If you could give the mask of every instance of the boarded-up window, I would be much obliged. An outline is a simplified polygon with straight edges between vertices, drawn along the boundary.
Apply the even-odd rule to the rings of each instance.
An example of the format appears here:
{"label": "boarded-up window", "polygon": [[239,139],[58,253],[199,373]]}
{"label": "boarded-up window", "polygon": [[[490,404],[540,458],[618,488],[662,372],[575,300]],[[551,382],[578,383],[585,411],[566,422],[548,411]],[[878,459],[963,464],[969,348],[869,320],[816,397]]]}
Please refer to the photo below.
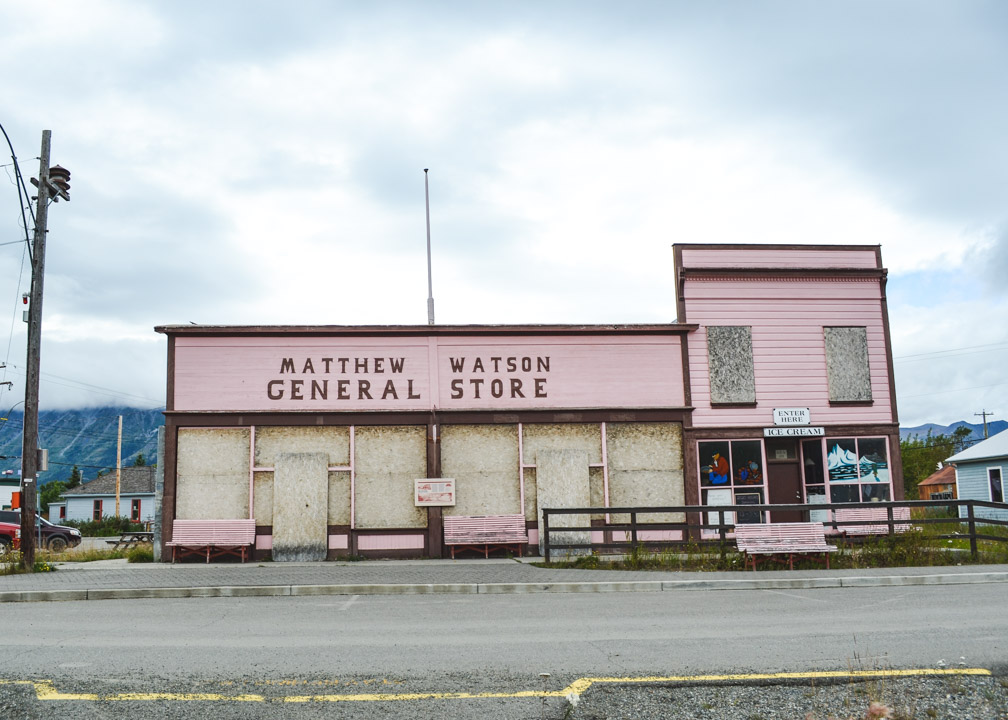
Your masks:
{"label": "boarded-up window", "polygon": [[829,392],[829,401],[834,402],[872,402],[872,397],[866,327],[824,327],[824,332]]}
{"label": "boarded-up window", "polygon": [[750,326],[707,326],[707,345],[711,400],[711,404],[739,404],[756,402],[751,330]]}

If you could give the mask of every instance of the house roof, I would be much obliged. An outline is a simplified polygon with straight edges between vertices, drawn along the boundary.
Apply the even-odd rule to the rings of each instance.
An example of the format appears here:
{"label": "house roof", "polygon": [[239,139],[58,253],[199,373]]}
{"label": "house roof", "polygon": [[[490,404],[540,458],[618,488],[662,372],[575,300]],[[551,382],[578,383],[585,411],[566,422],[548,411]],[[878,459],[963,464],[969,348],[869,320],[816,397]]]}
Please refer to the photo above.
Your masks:
{"label": "house roof", "polygon": [[996,458],[1008,458],[1008,430],[1005,430],[958,453],[949,458],[946,462],[957,463],[975,461]]}
{"label": "house roof", "polygon": [[[120,495],[126,494],[131,495],[149,493],[154,494],[154,474],[155,468],[151,466],[130,466],[121,469],[120,484]],[[116,489],[116,478],[115,471],[62,492],[62,497],[73,496],[108,495],[115,495]]]}
{"label": "house roof", "polygon": [[955,467],[950,465],[945,465],[934,473],[918,483],[918,486],[933,486],[950,484],[954,484],[956,480]]}

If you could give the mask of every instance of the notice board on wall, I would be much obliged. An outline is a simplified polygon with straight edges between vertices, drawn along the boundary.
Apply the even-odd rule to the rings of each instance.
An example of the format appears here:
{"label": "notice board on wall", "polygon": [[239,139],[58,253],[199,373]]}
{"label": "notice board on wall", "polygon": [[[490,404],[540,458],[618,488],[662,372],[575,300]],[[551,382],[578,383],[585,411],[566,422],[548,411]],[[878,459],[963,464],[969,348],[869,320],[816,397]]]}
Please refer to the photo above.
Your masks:
{"label": "notice board on wall", "polygon": [[414,502],[416,507],[443,506],[452,506],[456,505],[455,494],[455,480],[447,478],[425,479],[416,479],[414,483],[415,495]]}

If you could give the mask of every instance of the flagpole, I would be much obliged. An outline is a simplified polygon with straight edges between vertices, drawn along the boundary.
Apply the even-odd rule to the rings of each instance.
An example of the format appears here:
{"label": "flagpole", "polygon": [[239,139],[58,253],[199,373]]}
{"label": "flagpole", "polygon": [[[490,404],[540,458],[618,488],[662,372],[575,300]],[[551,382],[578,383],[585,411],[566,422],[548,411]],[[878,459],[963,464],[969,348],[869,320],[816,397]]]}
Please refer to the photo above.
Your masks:
{"label": "flagpole", "polygon": [[428,324],[433,325],[435,321],[434,316],[434,303],[432,291],[431,252],[430,218],[429,201],[428,168],[424,168],[425,178],[425,196],[426,218],[427,246],[428,293],[427,305],[428,315]]}

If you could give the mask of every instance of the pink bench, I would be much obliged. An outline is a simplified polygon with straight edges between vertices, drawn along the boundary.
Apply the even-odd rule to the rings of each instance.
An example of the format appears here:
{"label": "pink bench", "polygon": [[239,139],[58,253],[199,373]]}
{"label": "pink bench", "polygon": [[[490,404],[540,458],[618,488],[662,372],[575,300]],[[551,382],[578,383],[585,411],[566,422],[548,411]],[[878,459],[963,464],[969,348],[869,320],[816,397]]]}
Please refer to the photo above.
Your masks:
{"label": "pink bench", "polygon": [[523,550],[528,541],[524,515],[515,514],[510,515],[476,516],[447,516],[443,517],[444,543],[449,547],[453,560],[457,550],[469,549],[483,552],[485,557],[489,557],[490,550],[500,548],[507,550],[513,549],[516,555],[523,555]]}
{"label": "pink bench", "polygon": [[[838,530],[848,536],[885,534],[889,534],[888,515],[886,508],[842,508],[834,510],[834,515]],[[909,529],[910,511],[907,507],[895,507],[893,511],[895,532],[904,532]]]}
{"label": "pink bench", "polygon": [[175,563],[177,551],[182,557],[191,554],[205,556],[207,564],[213,558],[231,554],[241,558],[242,562],[246,561],[249,551],[255,540],[255,519],[197,520],[175,519],[172,528],[172,539],[165,545],[172,548],[172,562]]}
{"label": "pink bench", "polygon": [[735,539],[738,550],[743,554],[744,568],[750,566],[755,572],[758,555],[781,562],[786,562],[792,570],[794,555],[824,555],[826,567],[829,568],[829,553],[836,551],[836,546],[827,545],[825,539],[825,530],[822,523],[815,522],[799,523],[742,524],[735,525]]}

